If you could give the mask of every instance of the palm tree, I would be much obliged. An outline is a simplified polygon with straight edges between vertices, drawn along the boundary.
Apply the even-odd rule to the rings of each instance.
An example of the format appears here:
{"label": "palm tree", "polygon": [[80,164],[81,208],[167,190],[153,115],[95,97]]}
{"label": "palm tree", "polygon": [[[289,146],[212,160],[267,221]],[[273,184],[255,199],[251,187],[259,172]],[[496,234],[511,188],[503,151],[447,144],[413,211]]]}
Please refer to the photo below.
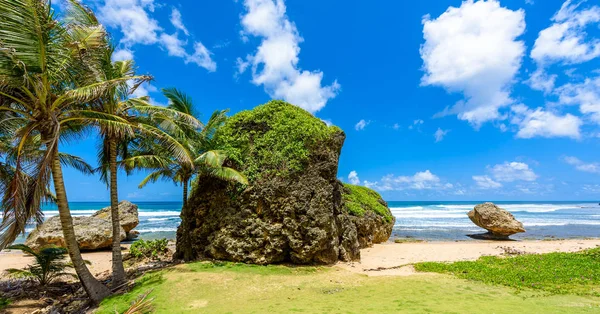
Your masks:
{"label": "palm tree", "polygon": [[[17,228],[8,229],[12,234],[4,238],[8,239],[22,232],[27,221],[40,218],[40,206],[52,179],[62,228],[68,252],[77,274],[85,290],[93,301],[98,302],[110,294],[110,290],[94,278],[82,258],[75,235],[63,178],[58,142],[76,138],[87,126],[100,122],[116,126],[128,126],[128,122],[116,116],[90,110],[88,104],[106,95],[113,88],[128,80],[123,78],[101,81],[96,80],[99,67],[98,57],[106,48],[106,32],[100,24],[90,26],[90,11],[75,0],[71,0],[67,18],[63,22],[56,20],[49,1],[28,1],[0,0],[0,111],[6,111],[18,118],[18,126],[13,133],[17,148],[14,175],[9,182],[1,206],[15,218]],[[30,169],[25,169],[27,155],[23,148],[34,137],[38,137],[41,145],[41,155],[31,165]],[[149,79],[144,76],[127,78],[137,83]],[[172,140],[167,147],[178,146]],[[30,179],[24,176],[26,170]]]}
{"label": "palm tree", "polygon": [[[145,136],[150,135],[157,129],[151,122],[150,118],[176,122],[192,127],[198,127],[201,123],[192,116],[172,109],[151,105],[147,97],[133,98],[128,98],[135,90],[136,86],[131,86],[125,82],[112,88],[107,95],[94,103],[93,110],[116,116],[129,123],[129,125],[116,125],[109,123],[99,122],[101,141],[98,154],[99,158],[101,177],[109,186],[110,190],[111,216],[113,232],[112,245],[112,267],[113,287],[122,284],[125,278],[120,242],[120,224],[118,206],[119,202],[117,180],[117,160],[119,156],[123,159],[127,156],[127,147],[142,130]],[[135,69],[133,61],[129,60],[121,61],[111,61],[113,51],[112,47],[105,52],[101,74],[101,80],[108,81],[116,79],[130,79],[135,77]],[[181,157],[178,161],[185,164],[187,159]]]}
{"label": "palm tree", "polygon": [[[100,125],[101,142],[99,154],[101,174],[102,179],[108,183],[110,190],[110,197],[112,232],[112,270],[113,286],[121,285],[125,279],[125,273],[123,263],[120,241],[120,220],[118,208],[119,199],[118,197],[117,174],[117,157],[118,151],[117,146],[128,138],[133,137],[133,127],[125,125],[120,127],[104,123]],[[130,92],[127,82],[124,82],[117,86],[113,87],[106,97],[101,98],[95,107],[100,112],[118,116],[129,122],[133,119],[128,109],[135,101],[127,98]],[[122,78],[129,79],[135,75],[132,61],[118,61],[113,63],[111,60],[113,50],[111,46],[105,55],[101,75],[101,79],[108,81],[113,79]],[[139,99],[140,102],[146,102],[142,99]]]}
{"label": "palm tree", "polygon": [[[170,157],[165,150],[155,143],[146,141],[139,143],[131,157],[124,161],[125,168],[132,169],[149,169],[153,171],[145,177],[139,185],[142,189],[146,184],[160,180],[171,181],[182,186],[183,204],[181,216],[182,220],[183,242],[180,246],[186,248],[183,255],[185,260],[193,259],[189,237],[190,221],[190,209],[188,205],[188,197],[189,183],[195,175],[217,178],[225,181],[238,182],[247,186],[248,182],[244,175],[235,170],[224,165],[227,156],[224,151],[216,149],[213,139],[214,133],[226,120],[226,110],[214,112],[208,122],[199,129],[186,124],[182,124],[175,121],[161,121],[162,127],[170,133],[187,149],[193,161],[192,163],[180,162]],[[196,116],[191,98],[177,89],[163,89],[163,93],[169,100],[168,108],[192,116]]]}
{"label": "palm tree", "polygon": [[[92,68],[85,58],[87,54],[92,54],[94,49],[104,43],[98,39],[107,36],[102,27],[86,28],[79,25],[75,20],[66,25],[56,20],[49,1],[24,1],[0,0],[0,48],[0,95],[3,99],[0,111],[7,111],[19,117],[21,122],[14,134],[18,143],[15,172],[3,197],[4,212],[12,212],[18,221],[18,228],[24,228],[26,222],[35,216],[39,221],[40,205],[52,176],[60,218],[68,251],[77,273],[86,291],[95,302],[109,295],[110,291],[93,277],[81,256],[75,235],[67,199],[59,156],[58,146],[62,128],[79,128],[85,119],[80,115],[81,105],[98,97],[114,82],[105,82],[101,84],[80,84],[84,73]],[[43,156],[31,168],[31,180],[27,180],[21,173],[24,165],[22,148],[33,136],[39,136],[44,150]],[[73,11],[83,8],[78,5],[72,5]],[[11,232],[22,232],[13,228]]]}
{"label": "palm tree", "polygon": [[7,269],[6,271],[11,277],[22,278],[27,278],[35,280],[40,286],[45,286],[51,283],[55,280],[63,276],[72,276],[77,277],[72,273],[64,271],[73,266],[69,263],[63,261],[67,251],[65,248],[59,247],[47,247],[40,250],[36,251],[25,245],[20,244],[7,247],[10,249],[20,250],[34,258],[34,264],[28,266],[24,269],[14,269],[16,268]]}

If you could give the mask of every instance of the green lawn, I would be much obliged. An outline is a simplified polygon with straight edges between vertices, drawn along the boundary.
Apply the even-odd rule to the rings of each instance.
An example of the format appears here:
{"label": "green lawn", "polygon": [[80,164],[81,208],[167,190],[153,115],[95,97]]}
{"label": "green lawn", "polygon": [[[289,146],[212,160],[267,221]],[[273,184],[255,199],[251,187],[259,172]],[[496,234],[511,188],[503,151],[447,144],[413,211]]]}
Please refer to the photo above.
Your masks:
{"label": "green lawn", "polygon": [[570,294],[600,296],[600,248],[598,248],[576,253],[559,253],[520,255],[508,258],[487,256],[475,261],[469,261],[450,263],[422,263],[415,265],[415,269],[419,271],[451,274],[461,278],[497,285],[502,285],[522,290],[536,290],[554,294]]}
{"label": "green lawn", "polygon": [[525,313],[600,313],[600,298],[592,296],[558,295],[541,295],[537,293],[524,293],[516,294],[514,289],[465,280],[439,274],[426,274],[407,277],[367,277],[337,268],[315,267],[256,266],[225,263],[218,264],[204,263],[192,263],[148,274],[138,280],[138,284],[130,293],[105,300],[97,313],[112,313],[116,310],[123,311],[139,295],[149,290],[157,313],[291,313],[295,312],[314,313]]}

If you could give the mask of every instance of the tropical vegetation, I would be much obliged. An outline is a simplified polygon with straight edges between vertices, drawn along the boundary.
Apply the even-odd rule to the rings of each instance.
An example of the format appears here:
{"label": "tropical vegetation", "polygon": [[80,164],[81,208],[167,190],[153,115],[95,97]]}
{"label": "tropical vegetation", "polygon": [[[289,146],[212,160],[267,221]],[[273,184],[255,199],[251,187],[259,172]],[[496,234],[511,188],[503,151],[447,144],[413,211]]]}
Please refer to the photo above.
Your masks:
{"label": "tropical vegetation", "polygon": [[158,259],[162,255],[168,253],[168,241],[165,237],[164,239],[146,240],[141,239],[135,242],[130,246],[129,252],[133,258],[141,258]]}
{"label": "tropical vegetation", "polygon": [[[82,259],[76,240],[65,189],[62,168],[59,158],[59,142],[76,138],[89,122],[95,119],[110,119],[110,117],[92,117],[85,105],[101,96],[106,90],[123,81],[97,82],[92,75],[97,67],[95,55],[105,43],[106,34],[102,26],[89,26],[89,11],[73,0],[67,13],[68,19],[57,21],[49,1],[18,1],[2,0],[0,13],[2,49],[0,55],[0,91],[1,101],[0,110],[6,112],[7,119],[11,119],[16,149],[15,175],[11,178],[3,198],[4,221],[7,232],[3,242],[4,247],[22,231],[30,220],[42,221],[40,206],[52,179],[64,235],[70,257],[84,287],[92,299],[98,301],[110,294],[109,290],[92,276]],[[42,155],[30,161],[22,148],[35,141],[39,141]],[[27,169],[31,180],[22,174]]]}
{"label": "tropical vegetation", "polygon": [[[132,60],[118,61],[112,61],[113,47],[107,46],[101,61],[100,81],[106,81],[122,79],[122,83],[114,86],[102,97],[91,103],[91,109],[102,115],[110,114],[111,116],[120,118],[118,122],[98,120],[96,124],[99,128],[100,140],[98,155],[100,167],[101,179],[108,184],[110,191],[111,218],[113,230],[113,235],[119,235],[120,229],[118,205],[119,201],[117,181],[118,171],[117,161],[119,157],[123,160],[129,156],[129,146],[133,144],[137,138],[150,136],[161,150],[170,155],[171,159],[184,164],[189,163],[190,159],[183,146],[160,128],[160,124],[169,121],[190,126],[197,126],[201,124],[195,117],[183,112],[150,104],[147,96],[135,98],[130,97],[136,89],[128,83],[135,78],[135,68]],[[113,236],[112,250],[113,272],[113,285],[120,285],[125,279],[125,273],[123,263],[119,236]],[[177,144],[170,147],[164,147],[163,136]],[[150,79],[146,77],[136,82],[142,83]],[[180,153],[174,155],[174,151]]]}
{"label": "tropical vegetation", "polygon": [[[183,206],[181,216],[181,232],[182,236],[179,240],[186,249],[182,257],[187,261],[192,260],[191,245],[185,245],[189,243],[190,217],[188,202],[188,191],[190,182],[194,177],[203,178],[209,177],[244,184],[248,184],[246,177],[234,169],[224,165],[228,154],[221,150],[213,137],[226,120],[226,110],[217,110],[212,114],[207,123],[197,126],[187,123],[181,123],[175,120],[166,120],[161,123],[162,127],[185,148],[186,152],[191,158],[191,162],[183,161],[172,157],[172,155],[153,139],[139,141],[131,152],[132,156],[123,162],[125,169],[149,169],[154,170],[138,185],[141,189],[148,183],[163,180],[171,181],[182,186]],[[170,101],[167,108],[183,115],[197,117],[191,97],[176,89],[163,89],[164,96]]]}
{"label": "tropical vegetation", "polygon": [[44,248],[37,252],[28,246],[20,244],[7,247],[10,249],[20,250],[34,257],[34,264],[26,267],[26,269],[20,269],[10,268],[5,271],[12,277],[32,279],[42,286],[46,286],[62,276],[77,277],[71,272],[65,271],[73,266],[64,260],[68,251],[64,248],[56,247],[50,247]]}
{"label": "tropical vegetation", "polygon": [[[174,89],[165,90],[165,95],[171,100],[168,107],[153,105],[148,97],[133,97],[137,88],[153,78],[148,75],[138,75],[133,60],[115,61],[109,35],[91,10],[77,0],[70,0],[59,17],[48,0],[34,1],[0,0],[0,185],[2,200],[2,221],[0,225],[0,249],[7,247],[31,224],[41,224],[44,220],[41,205],[51,201],[57,204],[66,248],[45,249],[38,252],[22,247],[31,254],[42,256],[67,252],[76,274],[90,298],[97,303],[110,294],[110,290],[92,275],[82,257],[75,235],[63,174],[63,167],[68,166],[88,174],[97,172],[110,189],[113,236],[120,233],[117,178],[120,165],[127,173],[135,169],[147,169],[183,184],[186,193],[191,177],[200,173],[223,179],[246,183],[245,177],[224,165],[227,156],[212,142],[212,137],[225,119],[225,111],[217,111],[205,126],[194,116],[192,104],[186,95]],[[80,158],[60,151],[61,144],[77,141],[94,131],[99,139],[98,166],[93,168]],[[112,249],[113,257],[113,288],[125,280],[119,236],[113,237]],[[28,269],[33,275],[39,269]]]}

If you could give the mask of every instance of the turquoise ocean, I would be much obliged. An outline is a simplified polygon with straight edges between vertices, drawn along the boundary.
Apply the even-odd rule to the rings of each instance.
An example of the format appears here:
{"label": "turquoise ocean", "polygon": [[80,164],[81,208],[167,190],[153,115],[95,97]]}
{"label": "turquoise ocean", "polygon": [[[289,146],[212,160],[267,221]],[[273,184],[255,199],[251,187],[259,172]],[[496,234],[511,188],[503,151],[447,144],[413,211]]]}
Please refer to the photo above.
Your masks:
{"label": "turquoise ocean", "polygon": [[[600,205],[596,202],[494,202],[500,206],[513,213],[515,217],[523,223],[527,231],[523,234],[515,235],[515,239],[572,238],[600,237]],[[389,201],[388,204],[396,219],[393,236],[442,241],[447,240],[470,240],[466,235],[485,231],[475,226],[468,218],[467,214],[478,202],[407,202]],[[171,239],[175,239],[175,233],[180,221],[181,202],[135,202],[139,207],[139,213],[140,223],[136,229],[140,232],[140,238],[149,239],[165,237]],[[108,206],[109,202],[73,202],[69,204],[73,216],[84,216],[89,215],[102,208]],[[57,207],[50,205],[43,208],[47,218],[58,214]],[[24,241],[22,236],[18,242]],[[33,230],[33,225],[28,230]]]}

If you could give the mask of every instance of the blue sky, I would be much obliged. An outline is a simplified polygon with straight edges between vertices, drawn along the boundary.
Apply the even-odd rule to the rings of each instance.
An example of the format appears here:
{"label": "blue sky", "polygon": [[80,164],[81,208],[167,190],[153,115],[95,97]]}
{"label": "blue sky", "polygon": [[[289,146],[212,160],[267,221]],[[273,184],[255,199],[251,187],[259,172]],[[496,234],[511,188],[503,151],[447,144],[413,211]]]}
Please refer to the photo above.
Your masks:
{"label": "blue sky", "polygon": [[[83,0],[95,9],[117,44],[117,58],[134,58],[141,73],[153,74],[155,81],[139,90],[138,95],[148,94],[158,105],[167,103],[158,90],[165,87],[176,87],[190,94],[199,110],[207,117],[216,109],[229,108],[232,113],[251,108],[272,98],[284,99],[312,112],[318,117],[345,130],[347,138],[341,157],[338,176],[343,180],[372,187],[389,200],[599,200],[600,193],[600,5],[594,1],[539,0],[463,1],[411,1],[221,0],[163,2],[156,0]],[[144,174],[120,177],[120,197],[132,200],[180,200],[180,188],[170,183],[157,183],[140,190],[136,187]],[[96,179],[68,170],[66,180],[70,201],[108,201],[108,190]],[[95,163],[95,137],[63,148]]]}

